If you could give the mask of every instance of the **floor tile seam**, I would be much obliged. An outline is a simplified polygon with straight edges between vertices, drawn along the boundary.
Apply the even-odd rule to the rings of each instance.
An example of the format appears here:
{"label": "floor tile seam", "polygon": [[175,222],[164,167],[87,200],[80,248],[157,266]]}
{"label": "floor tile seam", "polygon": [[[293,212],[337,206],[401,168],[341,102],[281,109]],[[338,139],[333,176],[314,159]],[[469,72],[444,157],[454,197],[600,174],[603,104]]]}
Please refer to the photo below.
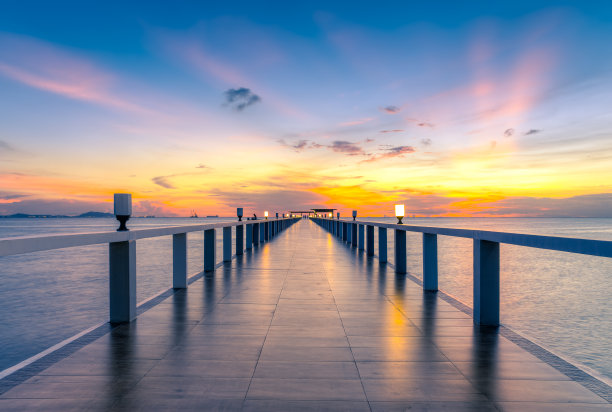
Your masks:
{"label": "floor tile seam", "polygon": [[326,269],[324,266],[323,270],[330,289],[332,294],[332,298],[342,326],[349,349],[351,353],[351,357],[353,358],[353,363],[355,367],[357,372],[362,390],[370,411],[372,411],[372,407],[366,391],[364,383],[354,354],[342,318],[340,311],[337,304],[332,286],[329,281],[329,277]]}
{"label": "floor tile seam", "polygon": [[[268,337],[274,318],[276,315],[280,298],[284,289],[285,284],[289,275],[289,269],[287,269],[284,276],[283,281],[283,285],[281,286],[281,290],[278,296],[275,306],[273,315],[270,320],[258,356],[256,360],[255,365],[242,401],[242,408],[244,408],[244,404],[247,400],[250,389],[254,378],[255,380],[255,374],[260,361],[262,352]],[[291,265],[295,252],[294,248],[291,253],[289,264]]]}
{"label": "floor tile seam", "polygon": [[[527,353],[534,356],[547,365],[552,367],[567,377],[572,381],[578,383],[585,388],[600,397],[608,403],[612,403],[612,387],[583,370],[536,343],[526,338],[507,326],[501,324],[499,327],[499,334],[518,346]],[[434,292],[438,298],[450,304],[457,309],[473,318],[473,310],[467,305],[445,291],[439,290]],[[408,273],[405,276],[418,285],[423,286],[422,280]]]}
{"label": "floor tile seam", "polygon": [[115,407],[118,403],[123,401],[125,397],[129,395],[129,393],[135,390],[135,389],[138,385],[151,371],[154,368],[161,362],[161,358],[149,369],[148,369],[146,373],[138,379],[128,391],[128,392],[118,397],[112,402],[111,409],[115,408]]}
{"label": "floor tile seam", "polygon": [[[109,322],[103,322],[92,330],[29,364],[0,379],[0,395],[14,388],[43,371],[63,360],[77,351],[87,346],[96,340],[109,333],[121,325],[114,325]],[[141,315],[158,305],[177,293],[188,289],[177,289],[170,287],[138,303],[136,319]],[[188,277],[187,282],[188,286],[193,284],[200,280],[205,278],[206,272],[202,270]],[[211,271],[214,275],[217,269],[225,264],[230,263],[221,261],[215,264],[215,270]],[[232,260],[236,259],[237,255],[233,254]],[[247,249],[246,253],[254,253]],[[21,375],[17,379],[13,378],[17,375]],[[58,356],[62,351],[65,352]],[[219,301],[214,303],[217,305]]]}
{"label": "floor tile seam", "polygon": [[[493,402],[490,398],[480,391],[476,387],[472,381],[468,379],[454,363],[436,346],[432,340],[431,345],[435,347],[435,349],[439,351],[446,360],[452,364],[454,369],[465,378],[465,379],[478,393],[483,395],[489,402]],[[413,323],[404,311],[396,305],[396,303],[392,301],[388,295],[382,292],[379,292],[395,309],[399,311],[406,320],[421,332],[422,336],[423,332],[421,328]],[[355,360],[355,365],[364,389],[365,394],[365,387],[363,384],[363,380],[361,376]],[[349,340],[349,346],[354,359],[354,355]],[[366,397],[371,410],[371,405],[366,393]],[[335,301],[335,295],[334,297],[334,303]],[[343,326],[344,329],[344,323]],[[348,335],[347,338],[348,341]]]}
{"label": "floor tile seam", "polygon": [[[547,349],[528,339],[506,326],[500,324],[500,334],[512,342],[516,344],[528,353],[535,356],[542,361],[565,375],[572,381],[578,383],[607,402],[612,404],[612,388],[606,383],[548,350]],[[461,312],[473,317],[473,311],[470,307],[446,292],[440,290],[436,291],[437,297],[450,304]],[[423,286],[422,280],[413,275],[406,273],[406,277],[421,287]],[[389,267],[394,268],[394,264],[390,262],[385,262]],[[458,369],[452,361],[454,367]],[[441,349],[436,346],[439,351]]]}

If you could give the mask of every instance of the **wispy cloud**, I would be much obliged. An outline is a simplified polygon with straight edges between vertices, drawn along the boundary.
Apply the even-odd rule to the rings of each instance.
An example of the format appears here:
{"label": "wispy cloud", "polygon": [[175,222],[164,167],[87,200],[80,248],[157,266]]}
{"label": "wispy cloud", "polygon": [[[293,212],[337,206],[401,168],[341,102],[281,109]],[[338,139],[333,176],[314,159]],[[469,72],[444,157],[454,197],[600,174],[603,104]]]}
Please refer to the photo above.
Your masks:
{"label": "wispy cloud", "polygon": [[237,111],[241,111],[248,107],[261,101],[261,97],[254,93],[248,88],[242,87],[235,89],[229,89],[224,92],[225,98],[225,105],[229,106],[233,108]]}
{"label": "wispy cloud", "polygon": [[[288,143],[282,139],[277,140],[282,146],[293,149],[294,151],[299,152],[308,149],[313,149],[326,148],[334,152],[344,154],[348,156],[366,155],[365,150],[360,146],[359,142],[354,142],[339,140],[334,141],[328,145],[322,144],[307,140],[299,140],[293,143]],[[365,143],[373,142],[375,139],[366,139]]]}
{"label": "wispy cloud", "polygon": [[350,156],[365,155],[364,149],[357,144],[347,141],[333,141],[331,145],[328,146],[332,151],[336,152],[343,153]]}
{"label": "wispy cloud", "polygon": [[372,121],[375,118],[369,117],[368,118],[364,118],[351,121],[343,122],[338,125],[342,127],[351,126],[355,126],[364,124]]}
{"label": "wispy cloud", "polygon": [[2,151],[7,152],[11,152],[15,151],[15,148],[7,142],[2,140],[0,140],[0,152]]}
{"label": "wispy cloud", "polygon": [[514,135],[515,131],[515,129],[513,128],[507,128],[503,133],[504,137],[510,137]]}
{"label": "wispy cloud", "polygon": [[168,176],[157,176],[159,177],[154,177],[151,179],[155,184],[167,189],[175,189],[176,187],[168,180]]}
{"label": "wispy cloud", "polygon": [[404,130],[402,129],[394,129],[390,130],[382,130],[378,133],[384,133],[382,134],[391,133],[397,133],[404,132]]}
{"label": "wispy cloud", "polygon": [[[309,140],[302,139],[292,144],[287,143],[284,139],[279,139],[278,141],[281,145],[286,147],[291,148],[297,152],[299,152],[303,150],[309,146]],[[318,148],[322,146],[317,144]],[[313,146],[311,145],[311,147],[315,147]]]}
{"label": "wispy cloud", "polygon": [[389,114],[395,114],[399,112],[400,112],[401,109],[398,107],[393,105],[389,105],[382,108],[381,107],[381,111],[382,111]]}
{"label": "wispy cloud", "polygon": [[372,162],[379,161],[385,159],[399,157],[403,157],[404,155],[413,153],[416,151],[415,147],[402,145],[403,146],[394,146],[383,148],[383,152],[379,154],[375,154],[368,159],[361,161],[364,162]]}
{"label": "wispy cloud", "polygon": [[434,128],[435,126],[436,125],[430,122],[420,120],[413,118],[406,118],[406,121],[413,123],[417,126],[420,127]]}
{"label": "wispy cloud", "polygon": [[196,168],[201,169],[210,169],[210,166],[208,166],[204,164],[200,163],[197,167],[196,165]]}
{"label": "wispy cloud", "polygon": [[419,142],[425,146],[430,146],[432,144],[432,140],[429,138],[424,138]]}
{"label": "wispy cloud", "polygon": [[541,132],[541,130],[539,129],[531,129],[523,134],[526,136],[536,134]]}
{"label": "wispy cloud", "polygon": [[311,115],[295,105],[284,97],[269,88],[264,87],[263,83],[257,82],[253,76],[249,76],[238,66],[227,61],[211,51],[201,39],[206,36],[188,35],[165,32],[157,34],[157,40],[163,51],[187,66],[187,69],[194,72],[201,78],[216,85],[220,82],[227,87],[243,84],[248,84],[266,98],[266,104],[286,116],[290,116],[300,119],[312,119]]}
{"label": "wispy cloud", "polygon": [[110,71],[103,69],[87,59],[61,49],[48,43],[26,37],[6,34],[0,34],[0,74],[26,85],[42,90],[69,98],[101,105],[115,109],[144,114],[151,114],[152,110],[132,100],[128,99],[115,90],[117,86],[117,79]]}

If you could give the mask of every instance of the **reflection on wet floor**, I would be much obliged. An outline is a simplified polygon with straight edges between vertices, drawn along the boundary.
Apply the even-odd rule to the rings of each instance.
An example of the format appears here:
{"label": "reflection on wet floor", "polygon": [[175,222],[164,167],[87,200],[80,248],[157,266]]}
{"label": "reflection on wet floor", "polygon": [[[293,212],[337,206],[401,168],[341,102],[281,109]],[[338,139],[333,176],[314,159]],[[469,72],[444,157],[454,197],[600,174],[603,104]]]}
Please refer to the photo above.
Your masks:
{"label": "reflection on wet floor", "polygon": [[203,276],[185,291],[179,291],[138,317],[137,321],[114,330],[0,396],[0,410],[26,410],[107,409],[126,410],[184,409],[213,410],[403,410],[410,408],[417,410],[597,410],[611,406],[604,400],[500,335],[498,329],[474,327],[471,318],[431,292],[424,293],[413,281],[329,235],[309,221],[301,221],[269,242]]}

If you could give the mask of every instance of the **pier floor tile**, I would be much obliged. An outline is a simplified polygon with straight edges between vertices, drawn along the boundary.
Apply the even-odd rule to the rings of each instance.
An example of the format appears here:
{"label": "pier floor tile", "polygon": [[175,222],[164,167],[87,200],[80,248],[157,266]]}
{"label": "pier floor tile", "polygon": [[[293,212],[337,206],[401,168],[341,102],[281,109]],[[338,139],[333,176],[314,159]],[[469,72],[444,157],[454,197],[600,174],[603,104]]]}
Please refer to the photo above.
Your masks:
{"label": "pier floor tile", "polygon": [[475,328],[470,316],[435,293],[426,293],[409,277],[393,273],[393,269],[336,239],[309,221],[301,221],[273,239],[194,281],[187,290],[177,290],[129,324],[114,327],[66,355],[45,360],[44,367],[22,381],[1,386],[0,405],[1,411],[26,410],[65,411],[81,410],[150,411],[160,410],[271,411],[510,411],[603,411],[612,407],[607,401],[506,337],[496,328]]}

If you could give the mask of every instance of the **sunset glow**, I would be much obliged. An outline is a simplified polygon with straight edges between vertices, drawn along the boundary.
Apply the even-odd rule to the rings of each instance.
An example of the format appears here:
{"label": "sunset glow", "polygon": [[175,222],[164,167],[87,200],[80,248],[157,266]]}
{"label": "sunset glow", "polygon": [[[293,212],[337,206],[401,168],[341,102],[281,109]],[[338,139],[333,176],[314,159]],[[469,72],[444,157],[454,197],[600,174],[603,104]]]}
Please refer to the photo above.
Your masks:
{"label": "sunset glow", "polygon": [[166,11],[163,6],[82,5],[78,3],[41,3],[33,15],[31,6],[11,1],[0,17],[0,214],[25,213],[79,214],[90,210],[112,212],[113,192],[133,193],[134,215],[189,216],[193,209],[201,215],[235,216],[237,206],[245,208],[245,216],[319,207],[336,208],[346,218],[354,208],[363,216],[394,216],[394,204],[404,204],[406,216],[612,216],[612,55],[607,52],[612,34],[612,6],[606,2],[535,2],[513,2],[513,7],[475,2],[448,2],[443,5],[400,2],[381,11],[376,4],[334,2],[293,4],[282,2],[185,5]]}

